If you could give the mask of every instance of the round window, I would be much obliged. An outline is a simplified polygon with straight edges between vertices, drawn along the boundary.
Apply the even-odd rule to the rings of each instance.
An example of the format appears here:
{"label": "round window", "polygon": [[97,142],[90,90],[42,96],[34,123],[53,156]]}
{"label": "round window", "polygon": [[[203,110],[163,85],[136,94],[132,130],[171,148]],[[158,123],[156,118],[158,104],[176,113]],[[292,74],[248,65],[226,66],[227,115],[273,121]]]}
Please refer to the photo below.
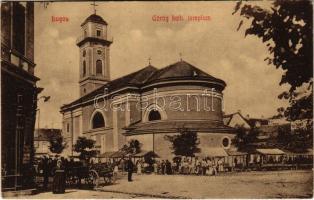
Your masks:
{"label": "round window", "polygon": [[100,55],[102,52],[103,51],[99,50],[96,52]]}
{"label": "round window", "polygon": [[223,137],[222,144],[224,148],[228,148],[230,145],[230,139],[226,137],[224,139]]}

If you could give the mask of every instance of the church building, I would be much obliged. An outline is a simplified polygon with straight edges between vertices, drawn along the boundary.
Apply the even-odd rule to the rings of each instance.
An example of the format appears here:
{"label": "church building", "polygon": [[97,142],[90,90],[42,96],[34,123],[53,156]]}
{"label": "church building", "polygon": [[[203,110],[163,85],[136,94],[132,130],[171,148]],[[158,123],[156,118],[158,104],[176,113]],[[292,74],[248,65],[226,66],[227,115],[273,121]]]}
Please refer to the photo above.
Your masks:
{"label": "church building", "polygon": [[80,58],[80,74],[79,83],[80,97],[76,100],[61,107],[61,112],[63,116],[63,131],[64,137],[68,142],[68,154],[73,155],[73,146],[79,136],[96,140],[96,147],[101,153],[117,151],[131,139],[137,139],[142,145],[141,150],[153,151],[163,159],[168,159],[173,157],[170,141],[165,139],[166,135],[178,134],[182,128],[197,132],[200,143],[201,154],[210,156],[213,152],[224,155],[226,150],[231,147],[231,140],[235,136],[233,128],[224,125],[222,109],[223,105],[223,91],[226,86],[225,82],[206,73],[189,63],[182,60],[160,69],[155,67],[150,64],[140,70],[113,80],[110,79],[110,46],[113,42],[108,39],[107,30],[107,23],[100,15],[92,14],[81,25],[82,35],[77,42]]}

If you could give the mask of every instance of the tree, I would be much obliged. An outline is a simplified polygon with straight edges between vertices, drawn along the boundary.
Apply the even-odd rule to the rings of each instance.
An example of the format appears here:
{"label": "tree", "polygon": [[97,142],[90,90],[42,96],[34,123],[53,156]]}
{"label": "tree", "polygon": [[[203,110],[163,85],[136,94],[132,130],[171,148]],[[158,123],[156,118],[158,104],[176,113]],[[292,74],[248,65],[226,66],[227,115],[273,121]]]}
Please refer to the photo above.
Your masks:
{"label": "tree", "polygon": [[62,152],[66,147],[67,143],[63,141],[63,137],[60,135],[56,136],[53,136],[49,137],[49,144],[50,142],[49,148],[50,152],[58,154],[62,153]]}
{"label": "tree", "polygon": [[141,147],[142,145],[138,140],[134,139],[130,140],[127,145],[126,143],[122,148],[122,152],[123,151],[127,153],[133,153],[131,154],[139,153],[141,151]]}
{"label": "tree", "polygon": [[280,147],[286,149],[287,149],[287,148],[291,142],[292,141],[292,137],[291,128],[290,128],[286,126],[281,126],[283,127],[279,127],[278,130],[277,141]]}
{"label": "tree", "polygon": [[313,130],[310,130],[307,128],[298,127],[292,132],[290,127],[284,126],[283,126],[279,128],[277,137],[278,147],[295,152],[305,152],[308,148],[312,147],[313,139],[313,134],[308,134],[308,131],[312,131],[310,132],[313,133]]}
{"label": "tree", "polygon": [[257,137],[259,133],[259,130],[256,128],[248,129],[243,126],[238,126],[234,129],[236,129],[236,135],[232,141],[238,149],[240,151],[249,151],[256,147]]}
{"label": "tree", "polygon": [[89,161],[91,157],[92,157],[96,156],[97,152],[98,151],[94,150],[94,146],[96,142],[97,141],[91,140],[93,139],[88,139],[85,137],[78,137],[78,139],[75,145],[74,146],[74,151],[80,153],[80,156],[79,156],[81,160]]}
{"label": "tree", "polygon": [[191,157],[195,155],[193,154],[200,152],[200,150],[197,146],[199,145],[199,140],[195,131],[191,131],[187,129],[183,128],[184,129],[179,129],[179,133],[181,134],[175,135],[166,135],[164,138],[172,143],[173,154],[183,156],[187,156]]}
{"label": "tree", "polygon": [[[312,34],[313,23],[312,18],[313,10],[311,1],[301,0],[292,0],[288,1],[282,0],[277,0],[272,3],[271,9],[269,9],[247,3],[241,1],[237,3],[233,14],[238,13],[242,16],[251,21],[250,27],[246,29],[245,36],[250,35],[254,35],[262,39],[262,43],[266,43],[270,55],[265,60],[269,64],[273,64],[277,69],[280,68],[284,71],[279,84],[281,85],[286,83],[290,85],[290,89],[277,96],[281,99],[288,99],[290,105],[284,110],[284,115],[289,121],[302,120],[306,120],[313,127],[313,69],[313,32]],[[241,20],[238,29],[239,30],[243,24],[243,20]]]}

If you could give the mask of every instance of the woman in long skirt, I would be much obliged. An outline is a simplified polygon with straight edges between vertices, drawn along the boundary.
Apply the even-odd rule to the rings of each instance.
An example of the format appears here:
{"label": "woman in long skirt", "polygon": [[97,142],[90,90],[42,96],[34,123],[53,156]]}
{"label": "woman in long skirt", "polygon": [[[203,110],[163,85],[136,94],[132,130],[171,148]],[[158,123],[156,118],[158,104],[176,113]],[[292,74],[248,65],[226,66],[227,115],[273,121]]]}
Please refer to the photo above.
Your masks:
{"label": "woman in long skirt", "polygon": [[141,174],[142,170],[142,165],[141,160],[138,160],[137,165],[137,174]]}
{"label": "woman in long skirt", "polygon": [[213,163],[211,159],[208,159],[208,166],[207,175],[212,176],[213,174]]}

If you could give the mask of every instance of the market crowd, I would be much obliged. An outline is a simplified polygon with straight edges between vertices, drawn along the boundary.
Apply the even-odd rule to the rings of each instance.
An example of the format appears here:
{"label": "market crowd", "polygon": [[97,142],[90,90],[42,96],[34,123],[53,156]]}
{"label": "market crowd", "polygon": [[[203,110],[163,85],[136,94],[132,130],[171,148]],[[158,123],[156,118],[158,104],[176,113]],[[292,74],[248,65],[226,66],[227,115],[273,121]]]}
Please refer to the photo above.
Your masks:
{"label": "market crowd", "polygon": [[171,161],[167,160],[158,160],[154,161],[152,165],[150,166],[146,163],[145,163],[143,159],[139,159],[136,163],[136,170],[138,174],[144,172],[147,168],[151,167],[151,171],[157,174],[169,175],[174,174],[181,174],[186,175],[190,174],[197,175],[215,175],[219,173],[224,171],[223,162],[224,164],[223,159],[213,160],[215,159],[209,158],[202,158],[204,159],[196,158],[194,159],[186,157],[182,157],[184,158],[178,158]]}

